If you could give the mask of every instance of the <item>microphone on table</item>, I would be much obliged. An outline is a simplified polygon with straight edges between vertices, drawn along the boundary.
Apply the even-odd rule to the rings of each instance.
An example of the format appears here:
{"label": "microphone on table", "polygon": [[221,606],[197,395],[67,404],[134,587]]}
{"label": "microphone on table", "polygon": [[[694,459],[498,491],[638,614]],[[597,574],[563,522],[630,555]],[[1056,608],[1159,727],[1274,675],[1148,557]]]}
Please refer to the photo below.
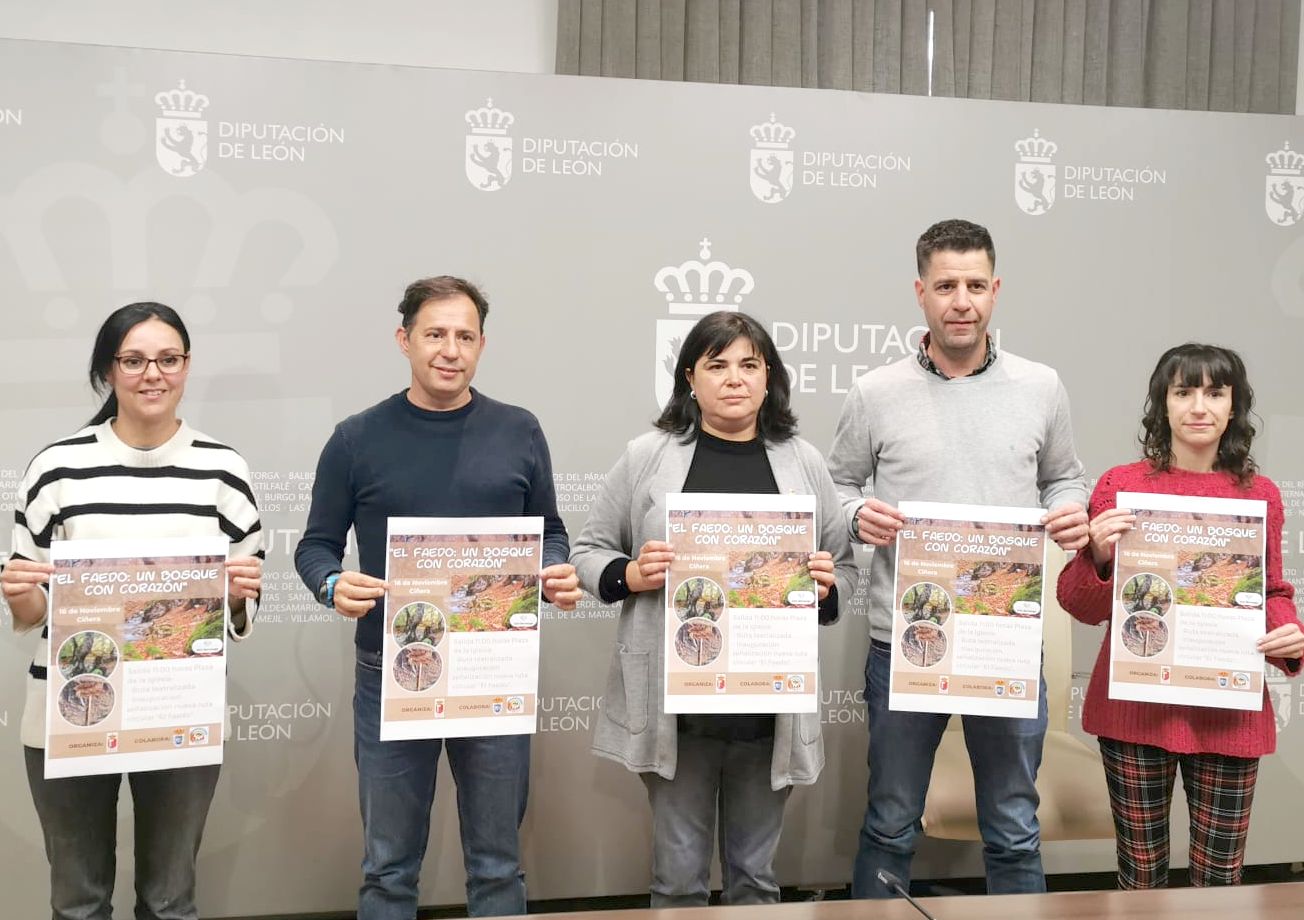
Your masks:
{"label": "microphone on table", "polygon": [[876,873],[877,879],[883,884],[910,903],[921,915],[929,920],[937,920],[918,903],[907,891],[899,878],[886,870],[880,869]]}

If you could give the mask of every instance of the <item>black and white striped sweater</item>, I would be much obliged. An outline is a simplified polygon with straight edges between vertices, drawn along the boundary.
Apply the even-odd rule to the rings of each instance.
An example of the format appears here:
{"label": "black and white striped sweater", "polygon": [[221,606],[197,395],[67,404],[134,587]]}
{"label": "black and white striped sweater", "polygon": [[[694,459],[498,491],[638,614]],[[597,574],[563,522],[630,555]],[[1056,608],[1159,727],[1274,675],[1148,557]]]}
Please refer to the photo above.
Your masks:
{"label": "black and white striped sweater", "polygon": [[[82,430],[41,450],[28,466],[18,496],[10,557],[47,562],[52,539],[130,539],[225,535],[231,542],[230,554],[263,556],[262,529],[246,462],[234,449],[208,438],[182,422],[174,436],[156,448],[141,451],[121,442],[108,422]],[[24,746],[44,747],[48,627],[44,628],[30,668],[21,734]],[[231,634],[237,640],[249,635],[254,605],[250,604],[242,632]]]}

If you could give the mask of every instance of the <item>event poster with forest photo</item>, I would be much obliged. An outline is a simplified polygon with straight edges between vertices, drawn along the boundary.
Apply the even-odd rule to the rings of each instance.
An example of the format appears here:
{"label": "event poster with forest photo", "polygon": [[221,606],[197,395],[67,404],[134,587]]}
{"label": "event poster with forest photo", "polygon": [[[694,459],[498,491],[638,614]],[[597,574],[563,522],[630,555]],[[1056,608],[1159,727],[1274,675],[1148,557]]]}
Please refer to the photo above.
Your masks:
{"label": "event poster with forest photo", "polygon": [[1264,658],[1254,646],[1266,627],[1264,576],[1266,503],[1262,501],[1119,492],[1115,504],[1136,514],[1136,523],[1116,545],[1111,630],[1110,698],[1258,711],[1263,702]]}
{"label": "event poster with forest photo", "polygon": [[383,655],[381,741],[533,733],[536,729],[539,658],[543,517],[493,518],[390,518],[388,523],[387,582]]}
{"label": "event poster with forest photo", "polygon": [[669,713],[798,713],[817,711],[818,629],[817,587],[809,570],[809,557],[816,547],[814,496],[696,493],[667,495],[667,539],[676,554],[666,577],[664,709]]}
{"label": "event poster with forest photo", "polygon": [[1041,509],[904,501],[898,507],[907,520],[897,536],[889,708],[895,710],[1033,718],[1038,714],[1046,541]]}
{"label": "event poster with forest photo", "polygon": [[47,663],[45,776],[49,778],[162,769],[221,763],[226,687],[227,585],[225,566],[229,544],[223,537],[167,539],[53,541],[50,558],[55,570],[49,580],[49,659]]}

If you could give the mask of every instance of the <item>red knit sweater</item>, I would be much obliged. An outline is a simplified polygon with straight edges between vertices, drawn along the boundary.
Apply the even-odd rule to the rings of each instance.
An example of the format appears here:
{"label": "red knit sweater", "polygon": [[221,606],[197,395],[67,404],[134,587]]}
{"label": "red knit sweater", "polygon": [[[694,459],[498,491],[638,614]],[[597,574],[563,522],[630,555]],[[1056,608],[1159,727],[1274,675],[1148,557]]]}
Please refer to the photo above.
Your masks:
{"label": "red knit sweater", "polygon": [[[1153,745],[1175,753],[1210,753],[1251,758],[1274,752],[1276,744],[1274,717],[1266,687],[1260,711],[1244,711],[1109,699],[1109,635],[1107,631],[1089,683],[1082,719],[1083,729],[1090,734],[1128,742]],[[1299,621],[1293,600],[1293,586],[1282,577],[1281,542],[1285,515],[1277,486],[1266,477],[1256,476],[1248,489],[1241,489],[1229,473],[1199,473],[1177,470],[1156,473],[1147,460],[1110,469],[1099,481],[1091,498],[1089,511],[1092,518],[1116,505],[1116,493],[1123,491],[1262,500],[1267,502],[1266,570],[1268,630]],[[1111,621],[1112,577],[1100,579],[1089,548],[1085,548],[1062,571],[1056,592],[1061,606],[1081,622],[1094,626]],[[1268,659],[1269,663],[1293,675],[1299,670],[1299,660]]]}

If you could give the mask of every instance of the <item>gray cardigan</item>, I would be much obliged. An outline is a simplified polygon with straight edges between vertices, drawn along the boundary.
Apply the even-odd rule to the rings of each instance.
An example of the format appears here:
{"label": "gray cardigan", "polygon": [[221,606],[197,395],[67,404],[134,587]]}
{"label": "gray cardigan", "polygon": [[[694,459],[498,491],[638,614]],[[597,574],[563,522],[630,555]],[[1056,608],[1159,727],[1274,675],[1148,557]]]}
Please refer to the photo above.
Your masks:
{"label": "gray cardigan", "polygon": [[[649,591],[630,595],[623,603],[603,704],[593,743],[593,753],[616,761],[636,772],[653,772],[670,781],[675,776],[677,759],[677,719],[663,710],[664,591]],[[602,572],[615,559],[635,556],[646,540],[665,540],[665,494],[681,492],[697,445],[656,430],[633,440],[608,476],[583,531],[574,542],[571,557],[583,588],[596,596]],[[780,494],[815,494],[819,548],[833,554],[840,608],[849,601],[856,587],[857,571],[834,485],[819,451],[798,437],[766,445],[767,455]],[[772,789],[815,782],[825,760],[817,713],[777,715],[771,774]]]}

